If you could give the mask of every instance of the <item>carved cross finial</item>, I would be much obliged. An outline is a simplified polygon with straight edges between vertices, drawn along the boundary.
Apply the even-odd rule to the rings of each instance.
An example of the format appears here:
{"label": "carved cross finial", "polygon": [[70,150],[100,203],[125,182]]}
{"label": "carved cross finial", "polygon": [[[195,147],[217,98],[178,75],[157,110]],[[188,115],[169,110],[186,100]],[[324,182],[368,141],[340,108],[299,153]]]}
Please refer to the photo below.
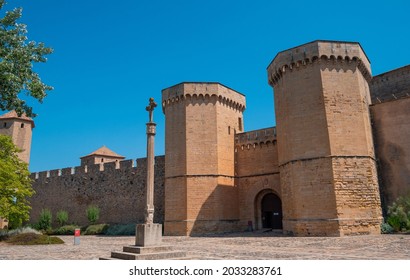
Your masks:
{"label": "carved cross finial", "polygon": [[149,122],[153,122],[153,113],[154,109],[157,105],[157,104],[152,97],[149,100],[149,104],[146,108],[146,111],[150,112],[149,113]]}

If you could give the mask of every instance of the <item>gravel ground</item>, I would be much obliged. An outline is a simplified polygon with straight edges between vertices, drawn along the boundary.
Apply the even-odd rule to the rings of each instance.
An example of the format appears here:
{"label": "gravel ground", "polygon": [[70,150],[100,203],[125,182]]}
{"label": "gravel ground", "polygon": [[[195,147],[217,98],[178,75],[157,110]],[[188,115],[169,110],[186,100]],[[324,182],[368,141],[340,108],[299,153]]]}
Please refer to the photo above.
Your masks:
{"label": "gravel ground", "polygon": [[[260,259],[265,260],[275,259],[294,260],[306,259],[319,260],[340,260],[344,259],[353,260],[410,260],[410,235],[389,235],[367,236],[333,237],[289,237],[273,232],[255,232],[251,233],[229,234],[201,237],[163,237],[163,245],[172,245],[177,250],[186,251],[188,259],[206,260],[231,259],[243,260],[250,259],[256,260]],[[42,245],[32,246],[10,245],[0,241],[0,260],[95,260],[101,257],[109,257],[112,251],[122,251],[122,246],[133,245],[135,237],[80,236],[80,245],[74,245],[74,236],[61,236],[66,244],[56,245]]]}

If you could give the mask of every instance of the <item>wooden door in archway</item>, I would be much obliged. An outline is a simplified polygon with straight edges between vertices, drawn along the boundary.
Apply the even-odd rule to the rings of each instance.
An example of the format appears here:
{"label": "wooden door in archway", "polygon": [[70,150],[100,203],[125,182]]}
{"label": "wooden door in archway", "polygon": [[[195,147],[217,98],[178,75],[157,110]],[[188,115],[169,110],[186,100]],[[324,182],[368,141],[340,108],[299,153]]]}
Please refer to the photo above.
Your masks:
{"label": "wooden door in archway", "polygon": [[280,229],[282,229],[282,207],[280,198],[275,194],[273,193],[267,193],[262,199],[261,204],[262,218],[262,222],[263,228]]}

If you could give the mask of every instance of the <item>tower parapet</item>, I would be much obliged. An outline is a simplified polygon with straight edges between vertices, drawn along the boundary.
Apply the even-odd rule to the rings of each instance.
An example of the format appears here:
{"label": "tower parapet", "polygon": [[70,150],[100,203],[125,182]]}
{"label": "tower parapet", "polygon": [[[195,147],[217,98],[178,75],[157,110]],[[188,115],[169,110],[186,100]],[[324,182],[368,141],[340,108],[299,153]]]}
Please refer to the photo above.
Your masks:
{"label": "tower parapet", "polygon": [[268,74],[268,81],[271,86],[275,85],[287,71],[297,70],[301,67],[305,67],[314,63],[337,63],[354,64],[368,82],[372,79],[371,72],[370,62],[359,43],[353,42],[329,41],[315,41],[283,51],[277,54],[267,68]]}
{"label": "tower parapet", "polygon": [[197,103],[201,100],[209,102],[211,99],[215,99],[222,104],[236,110],[243,112],[246,106],[245,101],[245,96],[238,92],[229,88],[219,83],[213,82],[201,82],[197,83],[193,82],[184,82],[163,90],[162,93],[162,109],[165,114],[165,108],[173,105],[179,102],[188,102]]}

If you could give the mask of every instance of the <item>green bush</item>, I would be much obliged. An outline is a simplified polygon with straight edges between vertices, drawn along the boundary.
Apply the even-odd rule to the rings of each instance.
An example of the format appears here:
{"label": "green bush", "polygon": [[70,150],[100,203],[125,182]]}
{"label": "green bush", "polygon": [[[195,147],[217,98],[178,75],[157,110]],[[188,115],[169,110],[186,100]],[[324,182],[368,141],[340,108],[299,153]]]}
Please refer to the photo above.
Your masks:
{"label": "green bush", "polygon": [[105,233],[105,235],[113,236],[117,236],[121,235],[126,236],[134,236],[135,234],[136,228],[136,224],[119,224],[115,225],[110,225]]}
{"label": "green bush", "polygon": [[86,212],[88,220],[90,223],[91,224],[95,224],[99,218],[100,210],[98,207],[99,206],[91,205],[87,208]]}
{"label": "green bush", "polygon": [[94,224],[96,225],[91,225],[86,228],[83,233],[85,235],[95,235],[104,234],[108,228],[110,226],[107,224]]}
{"label": "green bush", "polygon": [[51,211],[47,209],[43,209],[40,214],[40,216],[39,221],[37,227],[39,230],[43,230],[47,231],[47,230],[51,229],[52,221],[52,215]]}
{"label": "green bush", "polygon": [[8,239],[10,237],[21,234],[32,233],[36,234],[40,234],[42,233],[30,227],[21,227],[16,229],[10,230],[5,230],[1,231],[0,229],[0,241]]}
{"label": "green bush", "polygon": [[66,211],[61,210],[57,212],[56,217],[57,220],[60,226],[61,227],[65,225],[66,225],[66,224],[68,220],[68,212]]}
{"label": "green bush", "polygon": [[386,223],[382,223],[381,226],[381,233],[384,234],[390,234],[394,232],[394,230],[392,226],[389,225],[391,224]]}
{"label": "green bush", "polygon": [[6,242],[9,243],[16,245],[39,245],[58,244],[62,244],[65,242],[64,241],[57,237],[52,237],[45,235],[33,233],[20,233],[22,234],[15,235],[7,239]]}
{"label": "green bush", "polygon": [[79,228],[79,226],[75,225],[64,225],[54,230],[53,233],[55,235],[74,235],[75,229]]}
{"label": "green bush", "polygon": [[400,197],[390,206],[388,208],[388,213],[387,222],[396,232],[410,230],[410,195],[407,196],[401,197]]}

